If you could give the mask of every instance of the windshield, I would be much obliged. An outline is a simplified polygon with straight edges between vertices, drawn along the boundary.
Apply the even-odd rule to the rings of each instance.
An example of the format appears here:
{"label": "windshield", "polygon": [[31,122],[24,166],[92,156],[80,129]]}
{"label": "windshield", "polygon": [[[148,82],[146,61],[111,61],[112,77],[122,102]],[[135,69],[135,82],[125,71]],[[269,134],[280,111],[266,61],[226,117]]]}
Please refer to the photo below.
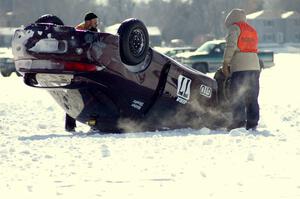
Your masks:
{"label": "windshield", "polygon": [[207,42],[205,43],[199,47],[196,51],[199,52],[206,52],[209,53],[214,47],[216,45],[210,42]]}

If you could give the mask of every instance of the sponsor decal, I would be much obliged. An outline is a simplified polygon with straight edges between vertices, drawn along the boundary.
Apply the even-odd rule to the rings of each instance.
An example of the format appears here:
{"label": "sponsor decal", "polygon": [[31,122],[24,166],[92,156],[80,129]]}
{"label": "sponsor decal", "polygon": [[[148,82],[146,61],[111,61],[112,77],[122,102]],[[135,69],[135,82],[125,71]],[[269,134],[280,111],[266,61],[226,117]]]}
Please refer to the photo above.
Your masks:
{"label": "sponsor decal", "polygon": [[132,105],[131,103],[131,107],[136,108],[134,109],[140,110],[143,106],[144,104],[145,103],[137,100],[133,100]]}
{"label": "sponsor decal", "polygon": [[200,88],[200,94],[208,98],[211,98],[212,92],[212,88],[205,85],[201,85]]}
{"label": "sponsor decal", "polygon": [[178,96],[176,101],[180,102],[178,103],[186,104],[190,97],[190,88],[192,80],[182,75],[179,75],[178,79],[177,92],[177,96]]}

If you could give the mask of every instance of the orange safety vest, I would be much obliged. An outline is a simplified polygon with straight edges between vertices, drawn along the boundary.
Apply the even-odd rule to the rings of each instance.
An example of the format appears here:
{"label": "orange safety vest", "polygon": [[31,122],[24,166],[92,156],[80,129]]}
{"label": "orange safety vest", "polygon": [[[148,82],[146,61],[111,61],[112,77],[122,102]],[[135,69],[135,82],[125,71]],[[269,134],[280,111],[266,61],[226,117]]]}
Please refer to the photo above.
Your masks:
{"label": "orange safety vest", "polygon": [[75,28],[75,29],[80,30],[86,30],[84,26],[86,24],[83,23],[78,24]]}
{"label": "orange safety vest", "polygon": [[233,24],[238,25],[241,31],[241,32],[238,39],[238,48],[239,48],[241,52],[250,52],[257,53],[258,51],[258,35],[255,29],[247,23],[245,22],[238,22]]}

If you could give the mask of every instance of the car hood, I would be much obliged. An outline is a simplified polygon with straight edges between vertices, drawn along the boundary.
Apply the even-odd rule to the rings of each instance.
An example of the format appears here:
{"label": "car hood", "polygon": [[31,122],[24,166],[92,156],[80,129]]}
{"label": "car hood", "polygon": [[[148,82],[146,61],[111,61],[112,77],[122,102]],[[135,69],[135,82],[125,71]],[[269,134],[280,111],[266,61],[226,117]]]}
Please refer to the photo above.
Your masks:
{"label": "car hood", "polygon": [[176,55],[176,58],[189,58],[193,56],[195,56],[208,55],[208,52],[203,51],[203,52],[196,51],[194,52],[188,52],[180,53]]}

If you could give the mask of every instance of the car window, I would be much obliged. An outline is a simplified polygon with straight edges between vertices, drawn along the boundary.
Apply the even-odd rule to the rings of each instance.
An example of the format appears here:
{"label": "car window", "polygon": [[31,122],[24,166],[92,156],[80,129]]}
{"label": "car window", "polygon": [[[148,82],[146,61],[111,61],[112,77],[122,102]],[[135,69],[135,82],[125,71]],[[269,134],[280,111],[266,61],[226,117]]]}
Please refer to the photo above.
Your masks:
{"label": "car window", "polygon": [[219,54],[223,54],[225,49],[225,43],[221,43],[221,44],[216,45],[214,49],[213,48],[213,53]]}
{"label": "car window", "polygon": [[208,53],[214,48],[215,44],[208,42],[205,43],[196,50],[198,52],[207,52]]}
{"label": "car window", "polygon": [[225,43],[221,43],[219,46],[222,52],[224,52],[225,48]]}
{"label": "car window", "polygon": [[167,56],[173,56],[177,53],[176,52],[175,50],[171,50],[165,53]]}

